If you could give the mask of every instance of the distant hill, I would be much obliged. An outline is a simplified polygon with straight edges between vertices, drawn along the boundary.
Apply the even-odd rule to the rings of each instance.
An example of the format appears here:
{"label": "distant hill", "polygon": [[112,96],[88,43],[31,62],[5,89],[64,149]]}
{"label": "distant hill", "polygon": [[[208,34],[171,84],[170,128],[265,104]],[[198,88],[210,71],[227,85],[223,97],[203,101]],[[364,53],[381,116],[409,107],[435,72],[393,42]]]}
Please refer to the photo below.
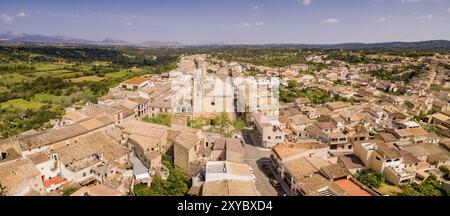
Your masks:
{"label": "distant hill", "polygon": [[140,43],[132,43],[122,40],[108,38],[101,41],[95,41],[83,39],[61,36],[47,36],[35,34],[31,34],[10,32],[0,34],[0,41],[5,41],[21,43],[37,43],[60,44],[76,44],[109,45],[126,45],[152,47],[172,47],[189,46],[193,47],[197,46],[206,47],[246,47],[269,48],[298,48],[321,49],[408,49],[431,50],[441,50],[450,51],[450,41],[446,40],[436,40],[413,42],[397,42],[375,43],[354,43],[332,44],[263,44],[259,45],[245,44],[228,44],[220,42],[213,42],[192,44],[188,45],[175,41],[148,41]]}
{"label": "distant hill", "polygon": [[19,33],[11,32],[7,32],[0,35],[0,40],[5,41],[17,42],[22,43],[37,43],[60,44],[88,44],[121,45],[130,45],[133,44],[126,41],[109,38],[101,41],[95,41],[63,36],[49,36],[34,34]]}
{"label": "distant hill", "polygon": [[147,41],[139,44],[137,45],[150,46],[180,46],[184,45],[176,41]]}
{"label": "distant hill", "polygon": [[324,45],[306,45],[314,48],[335,49],[365,49],[382,48],[380,49],[389,48],[450,48],[450,41],[444,40],[430,40],[432,41],[409,42],[397,42],[375,43],[351,43]]}
{"label": "distant hill", "polygon": [[148,41],[141,43],[133,43],[122,40],[115,39],[111,38],[107,38],[101,41],[95,41],[83,39],[61,36],[47,36],[35,34],[31,34],[10,32],[5,32],[7,33],[0,34],[0,41],[6,41],[22,43],[37,43],[60,44],[81,44],[112,45],[125,45],[148,46],[181,46],[182,44],[178,42],[174,41]]}
{"label": "distant hill", "polygon": [[228,46],[246,47],[279,48],[296,48],[319,49],[380,49],[431,49],[450,50],[450,41],[446,40],[429,40],[431,41],[407,42],[397,42],[375,43],[354,43],[332,44],[275,44],[253,45],[225,45]]}
{"label": "distant hill", "polygon": [[57,43],[76,44],[95,44],[96,42],[88,40],[69,37],[61,36],[48,36],[33,34],[20,33],[10,32],[5,32],[7,33],[0,34],[0,40],[6,40],[14,42],[31,43],[48,43],[53,44]]}
{"label": "distant hill", "polygon": [[131,45],[132,43],[122,40],[119,40],[111,38],[106,38],[108,39],[103,40],[97,43],[102,44],[109,44],[124,45]]}

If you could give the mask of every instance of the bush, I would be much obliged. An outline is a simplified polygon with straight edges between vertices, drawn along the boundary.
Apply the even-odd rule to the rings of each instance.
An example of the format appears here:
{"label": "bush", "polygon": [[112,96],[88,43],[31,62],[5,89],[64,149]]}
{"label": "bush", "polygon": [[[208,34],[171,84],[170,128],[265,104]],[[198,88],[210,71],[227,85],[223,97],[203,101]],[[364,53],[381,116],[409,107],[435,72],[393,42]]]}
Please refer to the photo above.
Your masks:
{"label": "bush", "polygon": [[447,179],[445,180],[450,180],[450,169],[446,166],[439,166],[439,170],[443,173],[443,178]]}
{"label": "bush", "polygon": [[359,173],[354,175],[354,177],[359,181],[365,185],[374,188],[379,188],[385,181],[385,179],[383,175],[382,174],[364,173]]}
{"label": "bush", "polygon": [[173,166],[171,162],[165,157],[162,157],[162,161],[163,165],[167,167],[170,173],[166,182],[159,177],[154,177],[152,181],[151,187],[147,187],[146,185],[142,184],[135,185],[133,192],[137,196],[182,196],[186,194],[189,189],[191,185],[191,179],[183,173],[177,168]]}
{"label": "bush", "polygon": [[159,113],[157,116],[153,117],[147,117],[143,118],[143,121],[150,123],[165,125],[170,127],[171,125],[171,115],[168,113]]}
{"label": "bush", "polygon": [[401,193],[399,193],[399,195],[404,196],[449,196],[450,192],[444,188],[443,187],[441,182],[437,180],[436,176],[432,175],[431,175],[424,181],[421,184],[413,183],[403,188]]}
{"label": "bush", "polygon": [[69,196],[73,193],[79,189],[76,188],[66,188],[65,190],[64,188],[63,195],[64,196]]}

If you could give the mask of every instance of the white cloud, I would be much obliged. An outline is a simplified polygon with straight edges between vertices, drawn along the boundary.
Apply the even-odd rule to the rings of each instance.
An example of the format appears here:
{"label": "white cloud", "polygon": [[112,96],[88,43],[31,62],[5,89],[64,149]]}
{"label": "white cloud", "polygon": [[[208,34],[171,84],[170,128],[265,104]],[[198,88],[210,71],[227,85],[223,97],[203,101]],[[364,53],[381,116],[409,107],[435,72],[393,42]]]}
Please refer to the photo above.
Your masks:
{"label": "white cloud", "polygon": [[242,27],[246,27],[249,28],[253,26],[249,23],[247,22],[243,22],[238,26]]}
{"label": "white cloud", "polygon": [[25,12],[20,12],[15,16],[20,17],[26,17],[27,16]]}
{"label": "white cloud", "polygon": [[265,23],[261,21],[257,21],[259,22],[255,22],[255,26],[259,26],[257,27],[262,26],[265,24]]}
{"label": "white cloud", "polygon": [[253,10],[258,10],[259,8],[258,4],[257,6],[256,4],[253,8]]}
{"label": "white cloud", "polygon": [[304,5],[310,5],[312,2],[312,0],[299,0],[300,3]]}
{"label": "white cloud", "polygon": [[125,22],[124,25],[127,26],[132,26],[134,24],[132,22],[128,21],[129,22]]}
{"label": "white cloud", "polygon": [[0,20],[1,20],[6,23],[12,22],[14,19],[14,18],[5,14],[3,14],[0,16]]}
{"label": "white cloud", "polygon": [[419,20],[429,20],[433,19],[433,15],[423,15],[416,18]]}
{"label": "white cloud", "polygon": [[327,19],[322,21],[323,23],[328,24],[335,24],[339,23],[339,20],[335,18],[329,18]]}
{"label": "white cloud", "polygon": [[450,13],[450,8],[449,9],[448,7],[447,12]]}
{"label": "white cloud", "polygon": [[236,27],[241,28],[246,28],[261,27],[265,25],[266,24],[262,21],[257,21],[253,23],[247,22],[243,22],[237,25],[236,26]]}
{"label": "white cloud", "polygon": [[378,21],[381,23],[387,22],[387,18],[383,17],[381,17]]}

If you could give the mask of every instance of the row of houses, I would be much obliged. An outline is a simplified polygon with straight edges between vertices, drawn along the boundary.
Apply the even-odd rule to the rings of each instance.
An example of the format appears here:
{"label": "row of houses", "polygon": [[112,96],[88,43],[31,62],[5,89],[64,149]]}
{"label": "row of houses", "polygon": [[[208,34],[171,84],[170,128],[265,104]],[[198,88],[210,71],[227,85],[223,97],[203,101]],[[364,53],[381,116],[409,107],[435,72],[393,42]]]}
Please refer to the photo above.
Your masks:
{"label": "row of houses", "polygon": [[[352,174],[362,172],[373,172],[383,174],[387,182],[396,185],[403,185],[424,180],[431,174],[439,173],[438,167],[450,165],[450,153],[448,149],[448,139],[445,132],[437,133],[427,131],[422,125],[415,121],[407,114],[393,107],[393,102],[385,103],[381,100],[373,104],[365,103],[357,103],[333,102],[322,105],[315,105],[305,98],[298,98],[292,106],[282,109],[279,116],[266,116],[255,114],[253,120],[256,137],[261,146],[272,149],[273,170],[288,194],[293,195],[348,195],[352,194],[345,191],[345,187],[354,188],[353,194],[380,195],[379,193],[366,187],[353,178]],[[446,131],[447,110],[429,116],[429,123]],[[310,115],[311,111],[321,109],[317,115]],[[337,172],[333,176],[327,172]],[[277,136],[282,138],[277,140]]]}

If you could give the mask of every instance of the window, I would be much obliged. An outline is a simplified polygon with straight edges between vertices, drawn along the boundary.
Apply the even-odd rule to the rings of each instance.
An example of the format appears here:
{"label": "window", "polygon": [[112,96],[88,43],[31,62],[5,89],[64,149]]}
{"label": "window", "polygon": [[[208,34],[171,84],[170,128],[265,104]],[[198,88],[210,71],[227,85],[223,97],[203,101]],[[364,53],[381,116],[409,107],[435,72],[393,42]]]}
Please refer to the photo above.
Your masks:
{"label": "window", "polygon": [[386,162],[390,162],[393,161],[389,159],[387,160],[386,161]]}
{"label": "window", "polygon": [[271,138],[271,136],[268,136],[269,141]]}
{"label": "window", "polygon": [[380,161],[381,160],[377,155],[376,159]]}
{"label": "window", "polygon": [[86,177],[86,173],[82,173],[84,174],[81,176]]}

